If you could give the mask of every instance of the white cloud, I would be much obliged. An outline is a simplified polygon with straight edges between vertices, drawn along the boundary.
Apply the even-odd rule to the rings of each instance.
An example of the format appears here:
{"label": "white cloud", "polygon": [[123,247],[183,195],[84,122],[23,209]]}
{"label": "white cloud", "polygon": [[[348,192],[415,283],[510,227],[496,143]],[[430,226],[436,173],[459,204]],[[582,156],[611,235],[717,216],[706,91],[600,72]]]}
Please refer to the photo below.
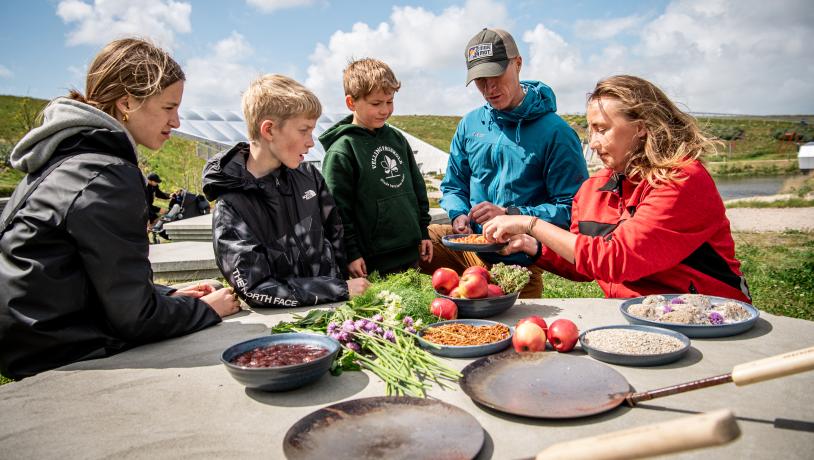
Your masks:
{"label": "white cloud", "polygon": [[166,0],[143,0],[136,2],[128,0],[95,0],[92,5],[79,0],[62,0],[57,7],[57,13],[67,25],[75,23],[75,29],[68,33],[67,45],[87,44],[96,45],[105,44],[113,39],[125,36],[136,36],[151,39],[161,46],[170,49],[174,48],[177,34],[191,32],[190,16],[192,7],[189,3]]}
{"label": "white cloud", "polygon": [[13,74],[8,68],[2,65],[0,65],[0,78],[10,78],[14,75]]}
{"label": "white cloud", "polygon": [[189,59],[183,67],[187,76],[183,106],[201,108],[215,108],[235,110],[240,110],[240,99],[243,91],[247,88],[250,81],[259,76],[262,72],[247,63],[254,54],[254,50],[242,35],[233,31],[230,36],[212,45],[210,54]]}
{"label": "white cloud", "polygon": [[638,28],[644,20],[641,16],[636,15],[624,17],[598,20],[577,20],[574,25],[575,33],[585,38],[594,39],[606,39],[611,38],[623,33],[630,32]]}
{"label": "white cloud", "polygon": [[362,22],[354,24],[350,31],[337,31],[330,38],[328,44],[319,43],[309,58],[311,63],[307,71],[306,85],[320,97],[328,112],[345,111],[341,78],[344,67],[354,58],[372,57],[382,60],[391,66],[403,85],[396,99],[396,113],[462,114],[483,102],[476,90],[464,88],[465,72],[464,48],[468,40],[484,26],[509,28],[511,21],[505,5],[492,0],[469,0],[462,6],[451,6],[437,14],[420,7],[394,7],[388,21],[372,26]]}
{"label": "white cloud", "polygon": [[247,4],[256,8],[265,13],[271,13],[277,10],[307,6],[311,5],[316,1],[312,0],[246,0]]}

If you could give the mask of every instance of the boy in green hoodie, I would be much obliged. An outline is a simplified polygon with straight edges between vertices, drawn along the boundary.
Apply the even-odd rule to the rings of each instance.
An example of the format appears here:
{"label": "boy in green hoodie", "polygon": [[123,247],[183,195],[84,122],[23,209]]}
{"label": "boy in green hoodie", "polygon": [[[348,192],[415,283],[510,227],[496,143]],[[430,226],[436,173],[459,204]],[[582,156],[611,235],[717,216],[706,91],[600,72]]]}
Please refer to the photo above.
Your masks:
{"label": "boy in green hoodie", "polygon": [[393,98],[401,85],[388,65],[376,59],[363,59],[351,62],[342,74],[346,105],[352,113],[318,137],[326,152],[323,167],[323,174],[339,208],[344,228],[349,274],[354,277],[365,277],[374,271],[385,274],[401,271],[418,265],[419,259],[428,263],[432,258],[432,245],[427,228],[430,222],[429,204],[423,178],[418,168],[411,148],[404,136],[385,122],[393,114]]}

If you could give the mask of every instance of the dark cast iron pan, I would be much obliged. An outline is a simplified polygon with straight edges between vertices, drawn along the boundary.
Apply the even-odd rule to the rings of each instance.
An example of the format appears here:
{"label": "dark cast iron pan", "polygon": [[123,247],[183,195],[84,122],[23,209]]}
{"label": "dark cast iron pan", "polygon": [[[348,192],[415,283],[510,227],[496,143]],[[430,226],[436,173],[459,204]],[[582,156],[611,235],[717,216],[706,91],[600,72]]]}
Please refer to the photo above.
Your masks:
{"label": "dark cast iron pan", "polygon": [[729,382],[733,382],[739,386],[814,369],[814,347],[799,350],[735,366],[730,373],[655,390],[636,393],[622,375],[605,364],[586,358],[546,352],[532,353],[504,353],[485,357],[471,363],[463,369],[460,385],[463,390],[473,401],[501,412],[535,418],[558,419],[576,418],[598,414],[615,408],[625,401],[632,406],[638,402]]}
{"label": "dark cast iron pan", "polygon": [[290,460],[313,459],[409,459],[424,458],[447,459],[472,459],[481,451],[485,436],[483,429],[474,417],[458,407],[432,399],[408,397],[372,397],[341,402],[316,411],[302,418],[289,429],[283,440],[284,455]]}

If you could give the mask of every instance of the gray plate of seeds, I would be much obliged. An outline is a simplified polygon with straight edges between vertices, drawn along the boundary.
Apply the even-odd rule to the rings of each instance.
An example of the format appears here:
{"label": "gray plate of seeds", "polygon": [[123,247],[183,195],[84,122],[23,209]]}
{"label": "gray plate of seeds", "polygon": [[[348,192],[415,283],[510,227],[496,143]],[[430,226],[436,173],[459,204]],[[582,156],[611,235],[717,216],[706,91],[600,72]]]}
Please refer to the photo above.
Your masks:
{"label": "gray plate of seeds", "polygon": [[639,325],[610,325],[587,330],[580,334],[579,341],[582,348],[588,355],[597,360],[613,364],[632,366],[654,366],[666,364],[676,361],[686,354],[690,347],[690,339],[682,333],[663,328]]}

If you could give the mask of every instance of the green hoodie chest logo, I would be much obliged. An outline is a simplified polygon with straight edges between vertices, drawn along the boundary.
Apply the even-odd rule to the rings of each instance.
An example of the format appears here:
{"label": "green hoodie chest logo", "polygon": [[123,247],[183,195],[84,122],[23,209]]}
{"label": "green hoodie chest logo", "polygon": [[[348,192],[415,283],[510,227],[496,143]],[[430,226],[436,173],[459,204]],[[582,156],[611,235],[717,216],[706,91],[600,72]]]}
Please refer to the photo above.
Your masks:
{"label": "green hoodie chest logo", "polygon": [[380,176],[379,179],[381,183],[390,188],[400,188],[404,180],[403,165],[403,161],[401,157],[394,149],[389,146],[384,145],[376,148],[373,152],[371,159],[371,171]]}

